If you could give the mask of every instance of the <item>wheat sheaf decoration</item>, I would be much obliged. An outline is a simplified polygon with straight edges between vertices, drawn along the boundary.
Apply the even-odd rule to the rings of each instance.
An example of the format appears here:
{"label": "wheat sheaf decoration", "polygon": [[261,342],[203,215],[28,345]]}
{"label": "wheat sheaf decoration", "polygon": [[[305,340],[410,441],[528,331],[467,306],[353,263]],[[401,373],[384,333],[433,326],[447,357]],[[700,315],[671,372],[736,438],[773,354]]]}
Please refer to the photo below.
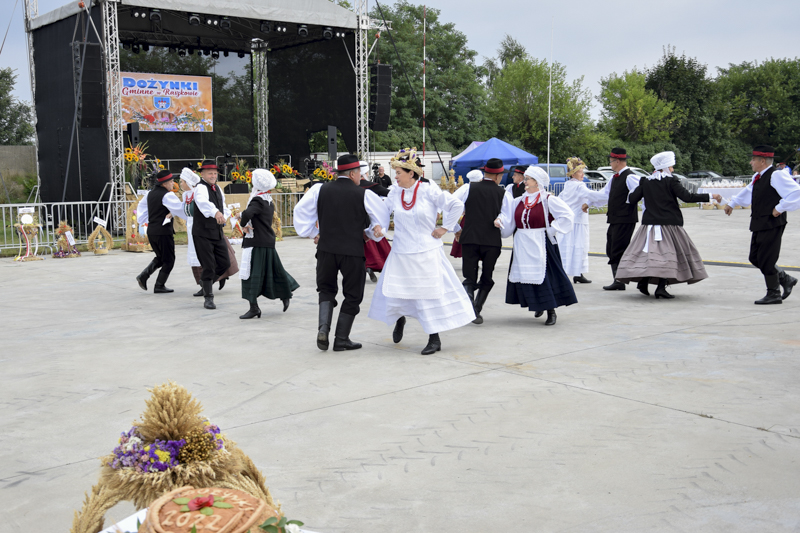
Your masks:
{"label": "wheat sheaf decoration", "polygon": [[248,456],[220,431],[218,427],[202,416],[202,406],[187,389],[171,381],[150,389],[151,395],[140,418],[129,431],[121,435],[118,446],[108,455],[101,458],[101,470],[99,482],[87,493],[81,510],[75,513],[71,533],[97,533],[103,529],[105,513],[120,501],[131,501],[139,509],[147,507],[155,500],[167,492],[189,485],[196,488],[217,487],[242,490],[280,510],[280,505],[272,499],[263,475]]}

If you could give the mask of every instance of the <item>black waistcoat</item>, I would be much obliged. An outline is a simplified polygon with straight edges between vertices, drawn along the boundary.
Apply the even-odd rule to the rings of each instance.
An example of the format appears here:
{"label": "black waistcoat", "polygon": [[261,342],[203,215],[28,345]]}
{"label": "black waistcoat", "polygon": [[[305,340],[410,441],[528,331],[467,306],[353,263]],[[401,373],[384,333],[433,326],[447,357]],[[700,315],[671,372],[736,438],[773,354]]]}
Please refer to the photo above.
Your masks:
{"label": "black waistcoat", "polygon": [[612,178],[612,182],[610,188],[607,213],[607,221],[609,224],[622,223],[634,223],[638,222],[638,215],[637,204],[627,203],[629,191],[626,181],[628,175],[632,174],[631,169],[625,169],[618,177]]}
{"label": "black waistcoat", "polygon": [[[206,217],[195,203],[194,209],[192,235],[197,236],[204,237],[211,240],[219,240],[224,238],[223,230],[223,226],[217,223],[214,217]],[[220,212],[224,212],[222,200],[222,195],[219,187],[215,187],[214,191],[211,185],[201,179],[197,187],[206,187],[210,201]]]}
{"label": "black waistcoat", "polygon": [[242,243],[242,248],[256,247],[269,248],[275,248],[275,235],[272,225],[275,208],[274,202],[268,202],[258,196],[254,198],[243,212],[240,223],[244,227],[249,221],[253,229],[252,237],[244,237]]}
{"label": "black waistcoat", "polygon": [[321,186],[317,202],[317,206],[320,234],[318,250],[334,254],[360,257],[364,257],[364,246],[363,231],[370,226],[370,220],[364,205],[364,196],[367,192],[347,178],[340,178]]}
{"label": "black waistcoat", "polygon": [[163,205],[163,199],[166,194],[171,194],[171,192],[161,186],[157,186],[147,194],[147,203],[149,219],[147,230],[147,235],[170,235],[174,234],[173,224],[171,219],[167,224],[162,224],[169,213],[168,208]]}
{"label": "black waistcoat", "polygon": [[782,213],[778,218],[772,215],[774,209],[780,201],[781,197],[777,191],[771,186],[771,178],[775,167],[771,167],[753,184],[752,194],[750,231],[760,231],[770,229],[787,224],[787,216],[786,212]]}
{"label": "black waistcoat", "polygon": [[459,242],[463,244],[472,244],[502,247],[501,233],[499,228],[494,227],[494,222],[501,211],[505,190],[492,181],[483,180],[469,185],[469,194],[465,203],[465,214],[464,218],[465,222]]}
{"label": "black waistcoat", "polygon": [[515,198],[521,197],[525,192],[525,188],[524,181],[517,184],[512,183],[511,190],[512,196]]}
{"label": "black waistcoat", "polygon": [[359,185],[361,187],[369,190],[381,197],[385,197],[389,195],[389,190],[380,183],[374,182],[368,180],[362,179]]}

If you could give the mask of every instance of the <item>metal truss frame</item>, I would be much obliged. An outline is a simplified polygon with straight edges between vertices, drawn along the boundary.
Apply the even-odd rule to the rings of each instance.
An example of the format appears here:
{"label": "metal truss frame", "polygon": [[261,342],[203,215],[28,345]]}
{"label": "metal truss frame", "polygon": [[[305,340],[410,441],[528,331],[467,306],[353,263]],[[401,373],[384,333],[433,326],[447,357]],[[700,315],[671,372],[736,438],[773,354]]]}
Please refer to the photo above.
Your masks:
{"label": "metal truss frame", "polygon": [[257,145],[256,150],[261,168],[269,168],[269,138],[268,107],[269,89],[267,56],[268,52],[267,43],[254,43],[252,51],[252,67],[253,93],[255,102],[257,137]]}
{"label": "metal truss frame", "polygon": [[124,159],[124,134],[122,128],[123,122],[121,98],[120,60],[119,53],[120,45],[118,19],[118,0],[104,0],[102,14],[103,18],[104,58],[107,104],[107,118],[109,161],[109,181],[111,185],[111,195],[109,199],[113,206],[114,228],[118,231],[125,228],[126,212]]}
{"label": "metal truss frame", "polygon": [[356,0],[355,11],[357,18],[357,30],[355,36],[355,60],[354,67],[356,79],[356,151],[359,157],[363,159],[367,158],[369,153],[368,113],[369,107],[369,92],[368,88],[369,74],[368,57],[369,53],[368,36],[371,24],[368,14],[368,0]]}

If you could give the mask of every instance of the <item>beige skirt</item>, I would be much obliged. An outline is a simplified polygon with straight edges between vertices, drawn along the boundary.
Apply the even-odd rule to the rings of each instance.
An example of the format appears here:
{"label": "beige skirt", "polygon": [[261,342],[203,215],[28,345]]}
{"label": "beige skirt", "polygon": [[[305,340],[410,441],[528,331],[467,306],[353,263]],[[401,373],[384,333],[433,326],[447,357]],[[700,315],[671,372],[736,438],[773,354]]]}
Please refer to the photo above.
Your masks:
{"label": "beige skirt", "polygon": [[[647,241],[648,226],[642,225],[634,236],[621,259],[615,278],[623,282],[637,282],[649,276],[651,284],[658,284],[658,278],[666,279],[671,284],[686,283],[690,284],[698,282],[708,277],[699,253],[683,227],[671,225],[661,226],[661,241],[655,240],[655,228],[651,227],[649,244]],[[648,251],[644,251],[646,244]]]}

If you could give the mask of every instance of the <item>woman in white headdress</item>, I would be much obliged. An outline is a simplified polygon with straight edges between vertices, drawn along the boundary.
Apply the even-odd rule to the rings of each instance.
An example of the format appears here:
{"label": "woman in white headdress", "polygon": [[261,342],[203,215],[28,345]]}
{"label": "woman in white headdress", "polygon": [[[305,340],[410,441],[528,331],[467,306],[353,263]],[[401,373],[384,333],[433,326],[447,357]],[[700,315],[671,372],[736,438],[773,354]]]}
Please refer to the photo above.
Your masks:
{"label": "woman in white headdress", "polygon": [[686,283],[692,284],[708,277],[699,253],[683,227],[683,218],[678,202],[678,198],[688,203],[709,202],[711,196],[721,202],[721,195],[695,194],[687,190],[672,173],[675,163],[675,153],[668,151],[657,154],[650,159],[655,169],[653,174],[641,180],[637,188],[630,192],[628,201],[636,205],[643,197],[645,207],[642,217],[642,224],[628,246],[619,264],[616,279],[622,282],[638,281],[637,287],[644,295],[649,295],[648,284],[656,284],[655,298],[675,298],[665,290],[668,284]]}
{"label": "woman in white headdress", "polygon": [[567,176],[571,179],[567,180],[561,193],[558,197],[572,209],[574,217],[572,231],[557,236],[559,250],[563,267],[567,275],[572,277],[573,283],[592,283],[584,275],[589,269],[588,253],[589,247],[589,225],[588,212],[583,210],[583,205],[589,202],[588,198],[591,192],[584,180],[584,172],[586,165],[580,158],[572,157],[567,160]]}
{"label": "woman in white headdress", "polygon": [[[201,284],[200,278],[202,271],[200,264],[195,251],[194,242],[192,237],[193,217],[192,205],[194,200],[195,188],[199,182],[200,176],[190,169],[186,167],[182,169],[180,177],[180,188],[184,191],[182,195],[184,213],[187,215],[186,219],[186,223],[188,239],[187,263],[191,268],[196,283],[199,287]],[[199,297],[203,297],[203,292],[202,287],[192,296]]]}
{"label": "woman in white headdress", "polygon": [[[422,177],[415,148],[402,150],[391,160],[391,166],[396,170],[397,186],[393,187],[383,204],[385,210],[379,214],[381,227],[388,227],[390,216],[394,214],[394,237],[391,251],[375,289],[369,311],[369,317],[394,326],[393,341],[398,344],[402,339],[407,317],[416,318],[429,336],[428,342],[421,354],[426,355],[441,350],[440,332],[464,326],[476,318],[473,307],[443,249],[441,238],[445,233],[454,231],[459,217],[463,211],[463,204],[452,195]],[[442,226],[437,228],[438,211],[442,211]],[[380,231],[376,227],[376,238]]]}
{"label": "woman in white headdress", "polygon": [[242,243],[243,253],[239,275],[241,279],[242,297],[250,302],[250,310],[239,318],[248,319],[261,316],[261,312],[256,299],[260,296],[282,300],[284,313],[288,308],[292,294],[300,285],[285,271],[275,248],[275,234],[272,227],[275,205],[269,191],[275,187],[277,183],[273,173],[264,169],[255,169],[252,173],[252,191],[245,210],[241,214],[240,222],[245,232]]}
{"label": "woman in white headdress", "polygon": [[549,177],[543,169],[530,165],[524,173],[525,194],[515,199],[511,193],[506,193],[501,214],[494,223],[501,228],[503,238],[514,235],[512,260],[509,271],[505,303],[526,307],[538,317],[547,311],[546,325],[556,325],[556,308],[577,303],[577,299],[569,279],[563,269],[556,239],[557,232],[563,234],[571,231],[573,222],[573,210],[558,197],[548,194]]}

